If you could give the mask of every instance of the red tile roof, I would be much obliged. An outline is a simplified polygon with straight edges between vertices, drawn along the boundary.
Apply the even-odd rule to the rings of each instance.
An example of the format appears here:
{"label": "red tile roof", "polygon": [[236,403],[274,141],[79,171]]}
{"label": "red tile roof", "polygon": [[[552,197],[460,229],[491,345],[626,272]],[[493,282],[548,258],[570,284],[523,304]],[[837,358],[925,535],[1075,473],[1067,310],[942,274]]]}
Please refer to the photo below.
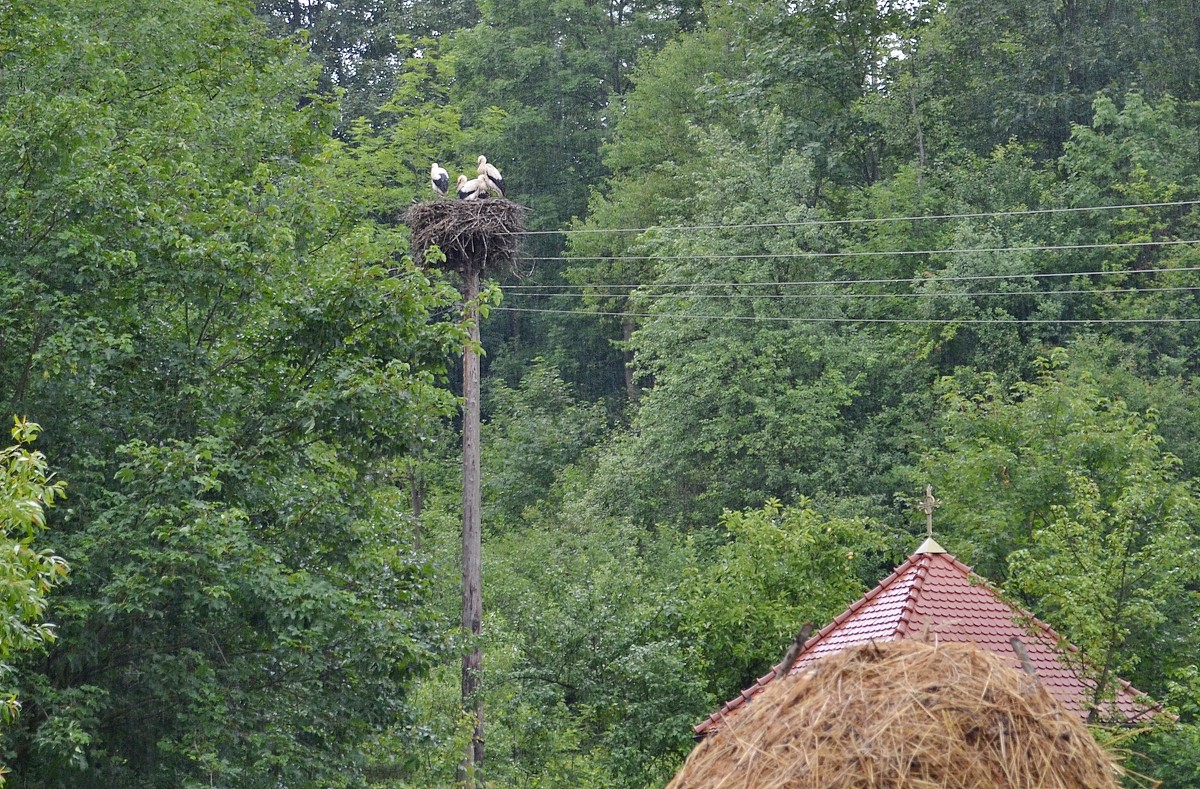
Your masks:
{"label": "red tile roof", "polygon": [[[995,589],[952,555],[945,553],[934,543],[926,543],[885,579],[806,642],[791,666],[779,665],[693,729],[701,736],[711,733],[776,677],[778,672],[799,673],[821,657],[862,642],[885,641],[914,636],[959,643],[972,642],[1006,658],[1017,669],[1022,665],[1010,641],[1014,636],[1023,643],[1039,680],[1053,696],[1082,718],[1086,718],[1094,685],[1072,666],[1079,651],[1064,641],[1051,627],[1024,610],[1003,601]],[[1129,722],[1152,715],[1155,709],[1130,685],[1121,680],[1115,699],[1100,717]]]}

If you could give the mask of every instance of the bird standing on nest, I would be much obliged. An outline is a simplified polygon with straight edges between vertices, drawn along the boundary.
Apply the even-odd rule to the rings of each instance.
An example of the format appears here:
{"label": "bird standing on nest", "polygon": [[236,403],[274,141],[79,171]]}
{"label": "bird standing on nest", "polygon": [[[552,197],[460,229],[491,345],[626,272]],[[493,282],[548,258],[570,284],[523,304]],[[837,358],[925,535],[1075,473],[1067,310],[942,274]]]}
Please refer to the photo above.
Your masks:
{"label": "bird standing on nest", "polygon": [[436,162],[433,162],[430,171],[431,184],[433,189],[439,196],[444,197],[447,195],[450,181],[448,171],[443,168]]}
{"label": "bird standing on nest", "polygon": [[504,197],[504,180],[500,171],[493,165],[488,162],[485,156],[480,155],[477,160],[477,168],[478,178],[484,181],[489,191],[494,190],[500,197]]}
{"label": "bird standing on nest", "polygon": [[457,182],[456,195],[458,200],[471,200],[480,199],[487,196],[487,188],[486,179],[479,177],[468,180],[466,175],[459,175]]}

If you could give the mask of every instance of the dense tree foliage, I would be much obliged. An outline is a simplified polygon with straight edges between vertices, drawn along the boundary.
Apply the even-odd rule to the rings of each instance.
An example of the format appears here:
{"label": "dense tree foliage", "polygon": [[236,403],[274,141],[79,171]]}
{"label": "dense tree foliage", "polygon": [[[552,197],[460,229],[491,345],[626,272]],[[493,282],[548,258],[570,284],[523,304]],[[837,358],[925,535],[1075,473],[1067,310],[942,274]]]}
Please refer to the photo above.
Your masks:
{"label": "dense tree foliage", "polygon": [[17,653],[41,648],[55,639],[55,630],[52,624],[41,622],[47,607],[47,594],[62,580],[68,569],[64,560],[48,551],[35,548],[34,543],[46,526],[46,509],[63,496],[65,485],[60,481],[51,481],[47,475],[48,464],[44,455],[29,448],[38,436],[39,426],[17,418],[11,431],[12,438],[16,443],[0,451],[0,553],[4,558],[0,571],[3,582],[2,608],[6,613],[0,632],[0,677],[5,684],[4,697],[0,699],[0,719],[10,726],[20,713],[21,702],[13,691],[14,669],[11,662]]}
{"label": "dense tree foliage", "polygon": [[[292,1],[0,0],[0,417],[20,417],[0,505],[13,560],[0,651],[5,675],[4,757],[13,786],[450,786],[466,739],[455,665],[470,644],[457,630],[458,420],[450,367],[464,336],[453,283],[412,267],[397,215],[427,192],[429,162],[472,175],[479,152],[504,168],[510,196],[531,208],[521,277],[502,282],[503,302],[484,324],[485,782],[500,786],[662,786],[691,745],[691,726],[775,662],[806,619],[822,625],[915,547],[923,522],[910,505],[930,481],[944,504],[934,516],[938,539],[1073,641],[1100,702],[1122,676],[1176,712],[1134,743],[1138,770],[1180,788],[1194,785],[1199,754],[1200,440],[1200,159],[1200,11],[1184,0],[948,3],[746,0]],[[45,458],[27,447],[38,422]]]}
{"label": "dense tree foliage", "polygon": [[475,0],[444,0],[434,3],[391,0],[255,0],[255,12],[267,22],[272,33],[279,37],[294,36],[322,66],[317,88],[326,94],[336,92],[340,99],[340,127],[346,129],[358,118],[378,119],[381,107],[390,101],[406,69],[401,65],[410,57],[426,49],[417,40],[444,35],[474,23],[479,15]]}
{"label": "dense tree foliage", "polygon": [[329,785],[354,780],[362,737],[403,717],[407,683],[439,646],[434,614],[421,603],[428,582],[421,562],[393,539],[398,505],[390,469],[432,417],[447,414],[453,400],[436,382],[458,329],[429,319],[447,295],[398,257],[404,243],[395,230],[368,221],[347,161],[326,138],[331,113],[323,101],[300,102],[312,90],[312,71],[290,44],[272,41],[239,2],[92,4],[68,1],[5,7],[0,117],[0,176],[3,180],[4,409],[42,422],[58,474],[72,484],[72,501],[51,524],[55,545],[79,570],[48,612],[63,637],[43,657],[22,663],[24,711],[6,742],[15,786]]}

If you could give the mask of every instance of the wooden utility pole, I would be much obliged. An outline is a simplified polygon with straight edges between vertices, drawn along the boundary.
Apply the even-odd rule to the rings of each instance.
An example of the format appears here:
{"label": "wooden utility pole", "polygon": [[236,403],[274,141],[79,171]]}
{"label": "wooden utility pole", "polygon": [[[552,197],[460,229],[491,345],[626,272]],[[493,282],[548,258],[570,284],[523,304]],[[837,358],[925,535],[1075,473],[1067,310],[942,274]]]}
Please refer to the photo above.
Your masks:
{"label": "wooden utility pole", "polygon": [[480,266],[470,266],[463,272],[465,313],[469,336],[463,355],[463,383],[464,405],[462,431],[463,438],[462,549],[462,629],[474,642],[472,651],[463,656],[461,684],[463,706],[473,717],[473,731],[464,762],[460,769],[460,785],[475,787],[475,774],[482,766],[484,755],[483,726],[483,700],[479,691],[482,660],[482,648],[479,642],[482,628],[481,557],[480,395],[480,364],[478,350],[480,343],[478,300],[480,289]]}
{"label": "wooden utility pole", "polygon": [[[478,785],[484,759],[482,671],[482,613],[480,427],[480,348],[479,303],[481,275],[489,267],[509,265],[518,253],[526,208],[501,198],[482,200],[440,200],[415,204],[406,211],[404,221],[412,228],[414,260],[419,264],[456,272],[463,278],[464,317],[469,331],[463,351],[463,382],[462,603],[462,632],[470,641],[471,651],[463,656],[461,682],[463,710],[472,718],[472,735],[458,770],[458,785],[472,789]],[[427,258],[426,252],[435,246],[439,253]]]}

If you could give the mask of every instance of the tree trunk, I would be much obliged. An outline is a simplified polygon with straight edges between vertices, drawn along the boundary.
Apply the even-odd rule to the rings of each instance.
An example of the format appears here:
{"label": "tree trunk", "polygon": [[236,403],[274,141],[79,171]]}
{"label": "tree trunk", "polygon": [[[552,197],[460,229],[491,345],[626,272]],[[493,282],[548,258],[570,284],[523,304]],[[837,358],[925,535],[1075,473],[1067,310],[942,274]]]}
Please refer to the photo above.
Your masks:
{"label": "tree trunk", "polygon": [[426,490],[426,479],[416,460],[409,459],[407,463],[407,477],[414,525],[413,538],[414,550],[419,552],[421,548],[421,518]]}
{"label": "tree trunk", "polygon": [[624,379],[628,399],[631,404],[636,405],[641,394],[634,377],[633,364],[633,353],[629,348],[634,326],[632,319],[628,318],[623,318],[621,323],[624,348],[623,354],[624,358]]}
{"label": "tree trunk", "polygon": [[469,336],[468,344],[464,347],[463,368],[464,411],[463,418],[463,453],[462,612],[462,627],[475,644],[473,650],[462,658],[462,701],[464,709],[472,711],[474,722],[473,734],[459,772],[460,783],[467,787],[474,787],[483,762],[483,703],[479,692],[482,652],[480,644],[482,611],[481,584],[481,491],[480,468],[480,365],[478,351],[480,336],[477,305],[480,287],[480,271],[473,267],[465,273],[464,297]]}

